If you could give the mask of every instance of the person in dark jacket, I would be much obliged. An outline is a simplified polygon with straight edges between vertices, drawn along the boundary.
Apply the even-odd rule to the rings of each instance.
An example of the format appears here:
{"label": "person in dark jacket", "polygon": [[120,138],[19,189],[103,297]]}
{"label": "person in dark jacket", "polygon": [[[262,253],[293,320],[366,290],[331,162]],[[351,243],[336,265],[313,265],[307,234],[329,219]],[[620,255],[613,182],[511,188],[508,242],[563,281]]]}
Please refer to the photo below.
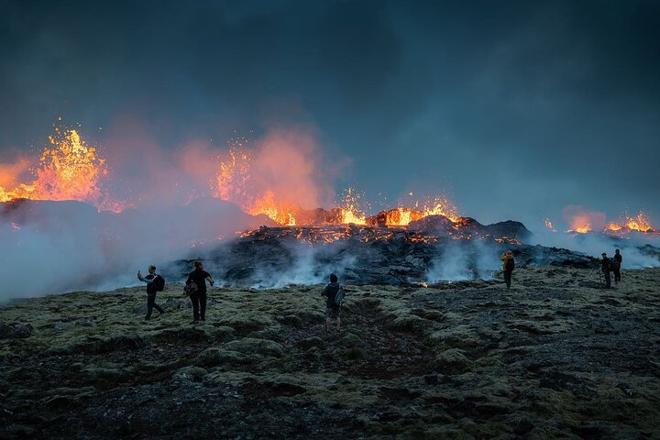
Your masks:
{"label": "person in dark jacket", "polygon": [[515,267],[515,263],[512,251],[508,249],[501,257],[503,265],[503,273],[504,279],[508,290],[511,286],[512,277],[512,273]]}
{"label": "person in dark jacket", "polygon": [[196,261],[194,264],[195,269],[189,274],[186,283],[187,286],[191,286],[193,282],[195,284],[191,290],[190,297],[193,307],[194,323],[201,321],[205,321],[205,315],[207,300],[207,290],[206,281],[208,280],[212,287],[214,283],[213,277],[209,273],[204,270],[202,262]]}
{"label": "person in dark jacket", "polygon": [[622,256],[619,249],[615,249],[615,254],[611,262],[612,264],[612,270],[614,274],[614,280],[615,284],[619,284],[617,283],[621,281],[621,272],[622,260]]}
{"label": "person in dark jacket", "polygon": [[608,258],[606,253],[602,253],[601,269],[604,275],[605,279],[605,288],[610,288],[611,286],[611,277],[610,272],[612,268],[611,262],[612,261]]}
{"label": "person in dark jacket", "polygon": [[335,320],[336,322],[338,333],[341,329],[341,322],[340,317],[341,307],[335,300],[336,296],[340,289],[340,285],[338,283],[338,278],[334,273],[330,275],[330,283],[326,285],[321,294],[326,298],[325,327],[326,334],[328,331],[331,321]]}
{"label": "person in dark jacket", "polygon": [[137,276],[139,280],[146,283],[147,295],[147,311],[146,315],[144,319],[148,321],[151,317],[154,307],[159,313],[158,317],[165,312],[161,307],[156,304],[156,295],[158,290],[157,285],[157,278],[161,276],[156,273],[156,268],[154,265],[150,265],[148,269],[149,274],[147,276],[143,276],[139,270]]}

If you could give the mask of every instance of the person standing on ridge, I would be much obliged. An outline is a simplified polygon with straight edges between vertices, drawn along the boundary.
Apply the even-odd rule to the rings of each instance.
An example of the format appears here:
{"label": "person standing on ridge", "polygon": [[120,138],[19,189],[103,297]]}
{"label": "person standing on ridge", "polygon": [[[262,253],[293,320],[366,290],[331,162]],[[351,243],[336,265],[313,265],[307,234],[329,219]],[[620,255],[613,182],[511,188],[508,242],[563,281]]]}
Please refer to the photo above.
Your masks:
{"label": "person standing on ridge", "polygon": [[603,272],[605,279],[605,288],[608,289],[611,287],[611,277],[610,272],[612,268],[611,260],[608,258],[606,253],[602,253],[601,270]]}
{"label": "person standing on ridge", "polygon": [[212,276],[204,270],[203,265],[201,261],[196,261],[194,264],[195,269],[189,274],[186,283],[186,291],[189,295],[193,306],[194,323],[201,321],[205,321],[205,315],[207,300],[207,290],[206,281],[208,280],[211,286],[215,284]]}
{"label": "person standing on ridge", "polygon": [[331,321],[336,321],[337,331],[340,332],[341,328],[340,312],[344,297],[344,291],[343,287],[339,285],[337,276],[334,273],[329,276],[330,283],[326,285],[321,294],[326,298],[325,327],[325,331],[327,334]]}
{"label": "person standing on ridge", "polygon": [[615,284],[619,284],[617,283],[621,281],[621,272],[622,260],[622,256],[619,249],[615,249],[615,253],[611,262],[612,262],[612,270],[614,274],[614,280]]}
{"label": "person standing on ridge", "polygon": [[147,284],[147,312],[144,320],[150,320],[154,307],[159,313],[158,317],[165,312],[160,306],[156,304],[156,295],[158,291],[162,291],[164,288],[164,278],[160,275],[156,274],[156,268],[154,265],[150,265],[148,269],[149,274],[146,277],[141,274],[141,271],[138,271],[137,276],[139,280]]}
{"label": "person standing on ridge", "polygon": [[515,267],[515,262],[512,251],[508,249],[501,257],[503,264],[503,274],[508,290],[511,286],[512,277],[512,273]]}

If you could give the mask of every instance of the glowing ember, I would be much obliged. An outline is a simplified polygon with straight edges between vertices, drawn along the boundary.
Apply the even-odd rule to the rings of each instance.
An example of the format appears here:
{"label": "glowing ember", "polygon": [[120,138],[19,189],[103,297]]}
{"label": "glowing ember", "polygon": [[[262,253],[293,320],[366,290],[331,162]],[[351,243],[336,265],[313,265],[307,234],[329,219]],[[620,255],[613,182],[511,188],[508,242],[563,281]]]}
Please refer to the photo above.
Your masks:
{"label": "glowing ember", "polygon": [[250,187],[253,163],[253,154],[245,146],[247,141],[243,139],[235,139],[230,142],[229,150],[224,154],[220,156],[216,187],[216,196],[223,200],[235,202],[251,215],[265,215],[281,225],[295,225],[295,216],[285,207],[280,205],[272,191],[267,190],[261,194],[251,194]]}
{"label": "glowing ember", "polygon": [[101,178],[107,175],[108,171],[105,159],[98,156],[95,147],[87,145],[76,130],[65,130],[55,129],[55,135],[49,137],[50,147],[46,147],[42,153],[38,165],[31,170],[35,178],[29,183],[20,183],[9,189],[0,188],[0,201],[4,202],[22,198],[38,200],[74,200],[87,202],[93,204],[101,210],[121,211],[124,207],[122,203],[110,200],[101,190],[99,186]]}
{"label": "glowing ember", "polygon": [[648,233],[656,231],[654,226],[651,223],[649,218],[644,212],[640,211],[636,216],[632,216],[624,215],[622,223],[613,222],[609,223],[605,229],[605,231],[616,232],[623,232],[634,231]]}
{"label": "glowing ember", "polygon": [[382,212],[367,220],[372,224],[391,227],[404,227],[413,222],[432,215],[440,215],[446,217],[454,223],[461,221],[457,209],[445,198],[441,197],[437,197],[433,199],[425,202],[415,201],[411,207],[402,206]]}
{"label": "glowing ember", "polygon": [[319,181],[318,167],[315,157],[313,140],[308,136],[298,133],[281,133],[277,132],[256,143],[256,147],[252,149],[247,148],[247,141],[243,139],[233,140],[227,152],[221,155],[216,178],[212,186],[216,197],[237,204],[246,212],[253,215],[265,215],[280,225],[294,225],[299,223],[298,219],[304,209],[310,209],[319,205],[323,186]]}
{"label": "glowing ember", "polygon": [[326,225],[311,227],[307,226],[299,227],[264,227],[240,233],[240,238],[257,238],[261,240],[274,238],[281,239],[292,238],[299,242],[312,245],[321,244],[329,244],[338,241],[343,241],[353,239],[364,243],[391,240],[396,236],[410,243],[423,243],[432,244],[438,242],[438,237],[433,235],[405,231],[405,229],[392,229],[353,225]]}
{"label": "glowing ember", "polygon": [[246,191],[250,176],[250,169],[252,158],[251,152],[244,148],[245,139],[235,139],[230,142],[230,146],[228,152],[220,157],[220,161],[218,171],[216,189],[216,194],[220,199],[225,200],[243,199],[247,196]]}
{"label": "glowing ember", "polygon": [[607,225],[606,229],[610,231],[618,231],[624,228],[620,225],[615,223],[611,223]]}
{"label": "glowing ember", "polygon": [[457,222],[459,218],[458,210],[447,198],[441,197],[437,197],[432,200],[424,204],[422,209],[424,216],[437,215],[442,215],[448,218],[453,222]]}
{"label": "glowing ember", "polygon": [[641,211],[634,217],[627,217],[626,222],[626,227],[631,230],[645,232],[650,232],[655,230],[654,226],[651,223],[647,215]]}
{"label": "glowing ember", "polygon": [[[212,186],[216,197],[238,204],[245,212],[254,215],[264,214],[280,225],[335,225],[346,224],[365,225],[371,223],[364,210],[361,195],[351,188],[346,189],[337,206],[326,210],[319,208],[319,194],[323,191],[316,177],[321,175],[313,155],[308,151],[310,142],[303,137],[278,135],[267,139],[254,149],[248,149],[245,139],[238,139],[231,142],[228,151],[220,156],[217,174]],[[432,215],[442,215],[453,221],[459,220],[458,211],[446,198],[438,197],[423,202],[417,201],[377,215],[379,226],[404,227],[411,222]]]}
{"label": "glowing ember", "polygon": [[245,210],[252,215],[257,215],[264,214],[279,224],[292,226],[296,224],[296,219],[294,214],[295,208],[286,205],[277,200],[273,192],[271,191],[266,191],[262,196],[252,202],[252,204],[245,207]]}
{"label": "glowing ember", "polygon": [[343,224],[351,224],[364,225],[367,223],[365,214],[360,207],[361,201],[361,196],[352,188],[347,188],[345,191],[340,204],[341,216],[340,222]]}
{"label": "glowing ember", "polygon": [[641,211],[635,216],[629,216],[625,214],[621,217],[619,221],[606,221],[606,217],[603,213],[595,212],[590,212],[582,210],[577,210],[569,220],[570,227],[569,232],[574,232],[583,234],[595,231],[599,231],[607,234],[620,235],[625,235],[632,232],[651,233],[655,233],[656,231],[647,215]]}
{"label": "glowing ember", "polygon": [[582,234],[590,233],[593,229],[594,220],[593,219],[594,216],[587,212],[579,212],[570,219],[568,232],[572,232]]}

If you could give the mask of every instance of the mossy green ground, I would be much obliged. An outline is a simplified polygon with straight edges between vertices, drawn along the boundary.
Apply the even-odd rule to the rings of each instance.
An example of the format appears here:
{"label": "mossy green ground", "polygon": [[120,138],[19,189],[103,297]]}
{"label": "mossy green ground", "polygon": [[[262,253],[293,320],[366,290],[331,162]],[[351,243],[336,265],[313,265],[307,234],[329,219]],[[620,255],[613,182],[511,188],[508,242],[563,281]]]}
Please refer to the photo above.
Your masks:
{"label": "mossy green ground", "polygon": [[43,438],[385,438],[660,438],[660,269],[629,271],[616,289],[601,290],[597,271],[540,267],[516,271],[509,292],[497,281],[462,282],[425,288],[406,288],[391,286],[349,286],[348,299],[342,313],[344,328],[340,334],[323,332],[324,304],[318,285],[275,290],[211,289],[206,323],[193,326],[191,309],[179,286],[171,286],[157,298],[167,313],[146,323],[143,318],[146,296],[141,288],[122,289],[107,293],[72,293],[18,301],[0,309],[0,323],[28,323],[34,328],[30,338],[0,340],[0,438],[38,437]]}

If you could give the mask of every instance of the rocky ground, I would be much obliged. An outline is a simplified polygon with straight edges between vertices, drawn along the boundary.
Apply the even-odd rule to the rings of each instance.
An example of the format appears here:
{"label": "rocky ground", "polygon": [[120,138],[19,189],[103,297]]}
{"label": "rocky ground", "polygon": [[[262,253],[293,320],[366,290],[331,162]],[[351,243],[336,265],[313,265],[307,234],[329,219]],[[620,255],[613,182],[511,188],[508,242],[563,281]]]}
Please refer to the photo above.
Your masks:
{"label": "rocky ground", "polygon": [[333,438],[660,438],[660,268],[624,272],[624,281],[617,289],[601,290],[596,270],[554,267],[519,269],[514,276],[514,286],[509,292],[497,281],[470,281],[422,288],[385,286],[351,286],[343,313],[345,328],[340,334],[323,335],[323,303],[317,285],[275,290],[212,289],[207,323],[192,326],[190,308],[179,287],[171,285],[158,296],[167,313],[149,322],[143,322],[145,294],[140,289],[123,289],[105,294],[81,292],[13,302],[0,310],[0,438]]}
{"label": "rocky ground", "polygon": [[[358,285],[413,285],[426,282],[438,266],[451,267],[461,275],[449,274],[449,279],[489,279],[501,266],[499,256],[509,249],[514,253],[517,267],[548,266],[592,269],[600,266],[600,260],[585,254],[567,249],[526,244],[510,239],[495,238],[494,232],[512,236],[525,236],[530,234],[521,223],[509,221],[487,226],[480,225],[472,219],[457,231],[451,226],[454,236],[450,239],[449,232],[431,232],[423,225],[437,227],[437,220],[453,224],[443,216],[430,216],[419,221],[407,228],[393,228],[351,225],[262,227],[244,233],[241,237],[204,248],[195,248],[189,258],[171,262],[165,269],[168,274],[177,274],[184,280],[194,261],[203,260],[206,268],[229,287],[253,287],[273,288],[293,284],[310,284],[325,280],[329,271],[337,274],[348,283]],[[660,248],[650,245],[640,249],[634,241],[619,243],[611,241],[608,247],[620,247],[627,256],[629,252],[649,254],[650,266],[658,266],[653,259],[660,255]]]}

